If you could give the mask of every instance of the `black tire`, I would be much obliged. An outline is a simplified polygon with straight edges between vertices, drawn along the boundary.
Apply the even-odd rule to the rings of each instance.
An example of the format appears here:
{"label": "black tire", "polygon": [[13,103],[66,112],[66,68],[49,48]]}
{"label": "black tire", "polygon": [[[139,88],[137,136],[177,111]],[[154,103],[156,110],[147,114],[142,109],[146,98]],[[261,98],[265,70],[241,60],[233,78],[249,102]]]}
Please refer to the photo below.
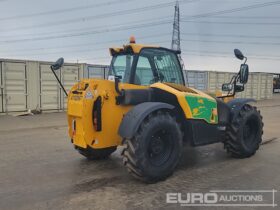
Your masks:
{"label": "black tire", "polygon": [[226,134],[226,140],[224,143],[225,148],[229,154],[233,157],[238,158],[246,158],[251,156],[255,154],[259,147],[262,141],[263,127],[262,117],[259,111],[254,107],[248,104],[245,104],[234,119],[232,121],[230,125],[228,126]]}
{"label": "black tire", "polygon": [[172,117],[168,112],[158,111],[151,114],[141,123],[140,127],[133,138],[124,140],[124,149],[122,153],[123,157],[123,162],[129,172],[135,177],[147,183],[152,183],[163,180],[172,174],[179,161],[182,154],[182,143],[183,135],[179,125],[174,117]]}
{"label": "black tire", "polygon": [[112,147],[100,149],[94,149],[90,147],[84,148],[79,147],[75,146],[75,147],[78,151],[78,152],[89,160],[95,160],[108,158],[116,149],[118,147]]}

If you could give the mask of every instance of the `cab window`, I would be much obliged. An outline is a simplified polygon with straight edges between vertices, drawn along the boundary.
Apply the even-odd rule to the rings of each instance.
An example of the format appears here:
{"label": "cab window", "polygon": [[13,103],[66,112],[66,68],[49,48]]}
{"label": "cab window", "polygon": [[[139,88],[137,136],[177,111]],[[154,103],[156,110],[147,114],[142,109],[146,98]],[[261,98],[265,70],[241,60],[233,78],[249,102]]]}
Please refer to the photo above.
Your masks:
{"label": "cab window", "polygon": [[141,85],[147,85],[151,84],[151,81],[154,77],[151,65],[150,64],[149,59],[140,55],[138,59],[138,64],[137,62],[135,77],[134,84]]}
{"label": "cab window", "polygon": [[125,55],[118,55],[113,57],[110,67],[109,75],[120,76],[121,78],[120,82],[129,83],[131,74],[131,69],[134,57],[136,56],[128,54],[130,55],[123,54]]}

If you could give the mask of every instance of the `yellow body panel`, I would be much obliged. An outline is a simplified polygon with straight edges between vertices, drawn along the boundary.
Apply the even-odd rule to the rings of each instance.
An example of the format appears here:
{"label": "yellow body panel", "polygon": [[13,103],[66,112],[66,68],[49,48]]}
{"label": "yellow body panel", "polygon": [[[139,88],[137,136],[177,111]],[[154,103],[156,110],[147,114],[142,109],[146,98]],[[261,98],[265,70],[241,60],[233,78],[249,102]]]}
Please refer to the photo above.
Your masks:
{"label": "yellow body panel", "polygon": [[[114,82],[106,80],[91,79],[85,80],[80,81],[79,85],[82,86],[87,83],[89,87],[85,90],[80,90],[81,94],[77,95],[72,93],[73,90],[77,90],[78,84],[75,85],[70,92],[68,98],[68,115],[69,135],[73,141],[74,144],[80,147],[86,148],[88,145],[94,148],[102,148],[114,146],[121,144],[121,139],[117,132],[122,119],[124,114],[130,110],[132,106],[124,106],[116,105],[115,97],[117,96],[114,85]],[[102,131],[98,132],[94,130],[92,119],[92,111],[94,102],[100,95],[102,99]],[[120,84],[120,88],[127,89],[135,89],[148,88],[146,87],[133,85],[131,84]],[[76,122],[76,130],[73,134],[73,120],[77,121]],[[86,98],[86,94],[94,96],[91,98]]]}
{"label": "yellow body panel", "polygon": [[[105,148],[120,145],[122,140],[118,133],[118,129],[123,117],[133,106],[117,105],[115,97],[118,95],[115,90],[114,81],[94,79],[85,79],[73,86],[68,97],[68,115],[69,135],[73,141],[74,145],[84,148],[88,146],[95,148]],[[197,99],[198,103],[204,98],[215,101],[216,100],[200,91],[194,89],[181,86],[185,91],[181,91],[162,83],[156,83],[149,86],[142,86],[123,83],[119,83],[119,89],[143,89],[151,87],[161,89],[170,93],[176,96],[180,105],[184,111],[186,119],[198,119],[200,118],[193,115],[200,110],[193,109],[192,111],[187,101],[185,96],[192,96]],[[93,126],[92,113],[94,101],[100,96],[102,100],[102,117],[101,115],[102,123],[102,131],[96,131]],[[213,110],[213,119],[217,119],[217,111]],[[210,121],[207,123],[216,123],[216,121]]]}
{"label": "yellow body panel", "polygon": [[[190,96],[197,97],[198,102],[201,98],[207,99],[211,101],[215,102],[215,99],[212,97],[208,95],[203,92],[192,88],[182,86],[184,87],[181,88],[185,91],[181,91],[173,88],[165,84],[161,83],[155,83],[151,85],[151,87],[158,88],[166,91],[176,96],[179,103],[185,114],[185,117],[188,119],[199,119],[195,117],[194,114],[196,111],[197,110],[192,110],[189,104],[186,100],[186,97]],[[216,115],[213,117],[217,117],[217,110],[213,110],[213,115]],[[209,123],[213,123],[214,125],[214,121]],[[178,86],[180,85],[175,85]],[[216,121],[215,124],[217,123]]]}
{"label": "yellow body panel", "polygon": [[222,100],[226,103],[227,103],[234,99],[236,97],[232,96],[226,96],[228,97],[223,97]]}
{"label": "yellow body panel", "polygon": [[215,95],[216,97],[220,97],[225,103],[227,103],[236,98],[234,97],[236,96],[230,95],[224,95],[223,92],[218,90],[219,91],[216,91]]}

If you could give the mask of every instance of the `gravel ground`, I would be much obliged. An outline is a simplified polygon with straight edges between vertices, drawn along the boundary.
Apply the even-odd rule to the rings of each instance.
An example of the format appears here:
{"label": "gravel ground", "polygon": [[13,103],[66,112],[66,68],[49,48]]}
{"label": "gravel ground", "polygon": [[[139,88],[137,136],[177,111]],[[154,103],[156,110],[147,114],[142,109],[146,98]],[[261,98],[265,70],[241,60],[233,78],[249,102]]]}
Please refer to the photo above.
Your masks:
{"label": "gravel ground", "polygon": [[[0,116],[0,209],[123,209],[179,209],[179,204],[166,204],[166,193],[178,192],[182,193],[195,192],[207,192],[211,190],[265,190],[278,189],[280,184],[280,170],[279,166],[280,160],[280,131],[279,127],[280,111],[280,94],[272,100],[258,102],[257,106],[261,109],[265,124],[265,131],[264,140],[275,139],[275,140],[263,145],[253,157],[241,160],[228,157],[221,144],[216,144],[194,148],[185,148],[183,157],[176,172],[170,178],[165,181],[149,185],[139,182],[129,175],[123,166],[119,148],[108,160],[94,161],[87,161],[74,150],[67,135],[66,118],[65,113],[55,113],[20,117]],[[230,207],[203,207],[207,209],[230,209]],[[275,202],[280,203],[279,191],[275,197]],[[252,207],[241,208],[244,209],[255,209]],[[202,207],[191,207],[196,210]]]}

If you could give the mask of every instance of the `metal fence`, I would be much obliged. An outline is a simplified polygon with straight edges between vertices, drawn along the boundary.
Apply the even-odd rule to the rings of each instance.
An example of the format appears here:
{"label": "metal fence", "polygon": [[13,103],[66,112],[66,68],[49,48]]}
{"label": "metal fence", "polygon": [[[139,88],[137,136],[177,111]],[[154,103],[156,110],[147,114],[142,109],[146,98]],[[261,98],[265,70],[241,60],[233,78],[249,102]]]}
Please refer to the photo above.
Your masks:
{"label": "metal fence", "polygon": [[83,77],[86,78],[98,78],[103,79],[108,77],[109,67],[110,66],[102,65],[96,65],[86,64],[85,68],[84,69]]}

